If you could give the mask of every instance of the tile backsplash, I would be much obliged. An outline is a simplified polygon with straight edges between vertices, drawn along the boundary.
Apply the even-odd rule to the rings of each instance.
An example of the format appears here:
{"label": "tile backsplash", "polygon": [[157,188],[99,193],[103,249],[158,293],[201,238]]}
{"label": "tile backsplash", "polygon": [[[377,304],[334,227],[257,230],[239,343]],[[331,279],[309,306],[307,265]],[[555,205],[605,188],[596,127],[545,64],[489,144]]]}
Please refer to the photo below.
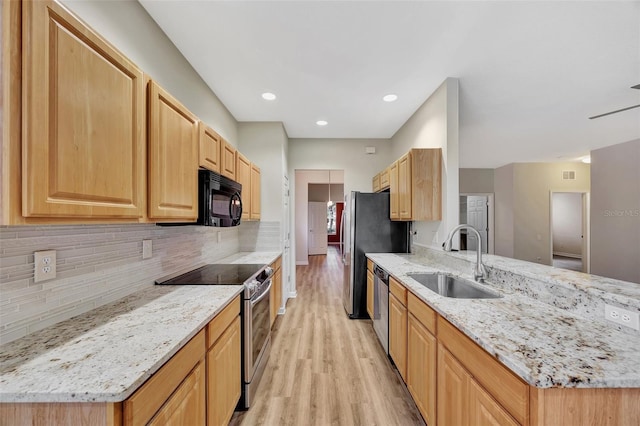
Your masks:
{"label": "tile backsplash", "polygon": [[[214,228],[198,226],[181,226],[167,227],[145,224],[78,225],[70,226],[0,226],[0,343],[5,343],[113,301],[153,284],[156,279],[200,263],[213,262],[240,251],[279,250],[280,230],[278,222],[248,222],[236,228]],[[34,283],[34,252],[49,249],[57,250],[57,277],[51,280]],[[142,240],[152,240],[152,258],[142,260]]]}

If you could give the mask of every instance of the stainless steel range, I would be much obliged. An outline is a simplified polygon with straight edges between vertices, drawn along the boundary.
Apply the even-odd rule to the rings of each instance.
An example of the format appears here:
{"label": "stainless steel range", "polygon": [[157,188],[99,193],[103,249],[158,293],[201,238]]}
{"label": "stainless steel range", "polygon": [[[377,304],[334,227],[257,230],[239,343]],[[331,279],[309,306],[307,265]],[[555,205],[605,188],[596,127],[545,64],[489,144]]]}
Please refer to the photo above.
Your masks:
{"label": "stainless steel range", "polygon": [[156,284],[169,285],[244,285],[243,300],[241,312],[242,322],[242,393],[238,408],[243,409],[249,408],[254,398],[256,390],[268,360],[271,346],[270,325],[270,297],[273,271],[269,266],[260,264],[209,264],[177,276],[175,274],[156,281]]}

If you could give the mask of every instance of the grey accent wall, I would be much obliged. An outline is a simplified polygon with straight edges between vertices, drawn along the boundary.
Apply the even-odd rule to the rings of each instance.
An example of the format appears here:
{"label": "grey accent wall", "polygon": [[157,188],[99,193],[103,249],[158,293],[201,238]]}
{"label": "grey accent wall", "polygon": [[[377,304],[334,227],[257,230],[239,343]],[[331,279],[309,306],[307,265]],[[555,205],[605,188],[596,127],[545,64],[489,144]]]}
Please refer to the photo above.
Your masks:
{"label": "grey accent wall", "polygon": [[461,168],[459,171],[459,185],[461,194],[468,193],[494,193],[494,169]]}
{"label": "grey accent wall", "polygon": [[[162,227],[151,224],[111,225],[51,226],[24,226],[0,227],[0,305],[2,309],[0,319],[0,342],[4,343],[111,302],[142,289],[153,285],[156,279],[200,263],[210,263],[235,253],[239,250],[238,228],[218,228],[195,226]],[[35,284],[33,277],[34,267],[33,251],[53,249],[57,251],[57,278]],[[151,259],[142,260],[142,240],[152,239],[153,255]],[[220,231],[221,243],[217,242]]]}
{"label": "grey accent wall", "polygon": [[636,283],[640,282],[640,138],[628,142],[592,151],[591,158],[591,273]]}

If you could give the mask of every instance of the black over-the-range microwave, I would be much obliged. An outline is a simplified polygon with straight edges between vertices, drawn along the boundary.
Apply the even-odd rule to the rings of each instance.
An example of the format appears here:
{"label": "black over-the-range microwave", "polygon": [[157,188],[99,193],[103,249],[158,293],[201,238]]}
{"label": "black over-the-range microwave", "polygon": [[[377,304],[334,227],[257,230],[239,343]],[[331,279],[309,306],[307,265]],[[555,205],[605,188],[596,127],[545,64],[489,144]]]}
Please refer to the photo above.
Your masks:
{"label": "black over-the-range microwave", "polygon": [[198,175],[199,212],[197,224],[207,226],[226,227],[237,226],[241,223],[242,207],[242,202],[241,195],[242,185],[217,173],[207,170],[199,170]]}

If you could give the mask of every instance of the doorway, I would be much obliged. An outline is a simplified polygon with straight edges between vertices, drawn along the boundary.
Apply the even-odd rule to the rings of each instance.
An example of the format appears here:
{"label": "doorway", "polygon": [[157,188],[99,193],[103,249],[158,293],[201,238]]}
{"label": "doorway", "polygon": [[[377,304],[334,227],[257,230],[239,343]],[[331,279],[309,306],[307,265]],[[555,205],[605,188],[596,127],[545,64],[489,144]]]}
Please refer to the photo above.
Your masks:
{"label": "doorway", "polygon": [[589,272],[589,251],[588,203],[589,205],[588,193],[576,192],[552,192],[550,205],[551,209],[550,238],[551,246],[551,263],[554,267],[585,272]]}
{"label": "doorway", "polygon": [[[494,197],[492,193],[468,193],[466,194],[460,194],[460,218],[459,223],[472,225],[480,234],[482,241],[482,252],[494,254],[494,225],[493,208]],[[475,251],[477,248],[477,243],[475,235],[467,232],[464,229],[460,231],[460,250],[470,250]]]}

